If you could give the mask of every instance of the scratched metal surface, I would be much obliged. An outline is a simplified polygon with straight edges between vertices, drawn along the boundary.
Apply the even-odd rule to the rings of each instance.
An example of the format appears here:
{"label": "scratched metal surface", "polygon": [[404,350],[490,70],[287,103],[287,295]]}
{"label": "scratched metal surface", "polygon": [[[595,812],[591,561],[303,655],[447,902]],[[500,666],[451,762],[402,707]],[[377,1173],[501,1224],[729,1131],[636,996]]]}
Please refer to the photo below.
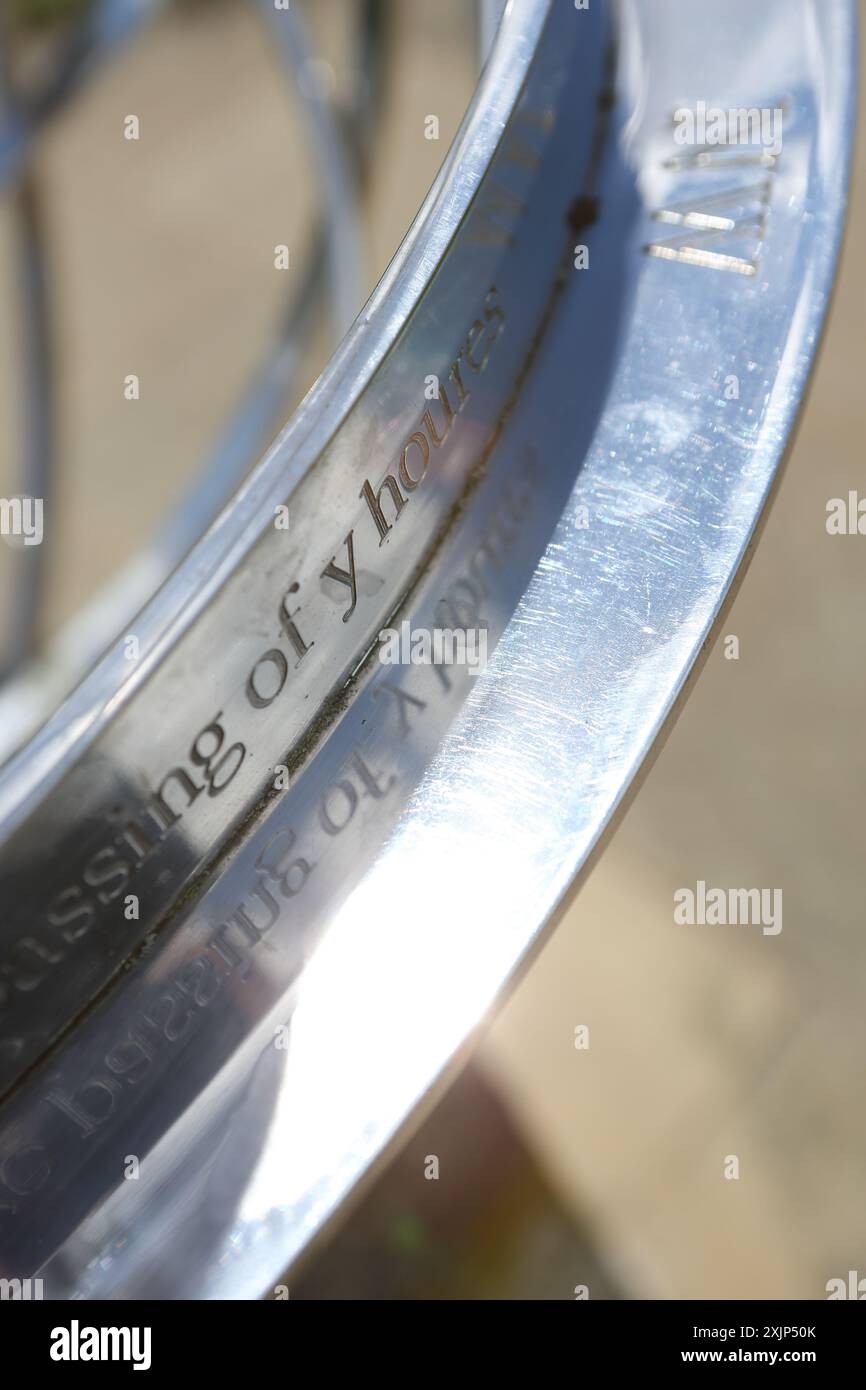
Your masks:
{"label": "scratched metal surface", "polygon": [[[853,7],[842,0],[706,6],[684,23],[676,0],[621,5],[615,98],[606,139],[582,170],[580,191],[597,215],[575,220],[593,269],[565,276],[541,343],[469,504],[431,559],[402,613],[428,626],[445,592],[454,603],[473,593],[496,648],[486,672],[471,683],[408,667],[390,691],[379,678],[364,685],[286,796],[251,828],[197,902],[185,909],[63,1047],[27,1078],[3,1108],[4,1261],[21,1274],[40,1270],[54,1296],[260,1296],[310,1241],[393,1138],[540,936],[601,836],[658,733],[713,625],[770,492],[810,367],[831,286],[844,205],[853,84]],[[677,164],[670,113],[701,98],[727,105],[779,105],[786,109],[784,150],[772,166]],[[735,228],[717,244],[693,237],[648,255],[683,227],[652,212],[698,206],[722,188],[749,189],[726,200]],[[355,800],[345,834],[330,835],[322,798],[342,781],[345,806]],[[283,879],[274,919],[259,889],[276,881],[277,854]],[[122,1182],[123,1155],[143,1155],[140,1181]],[[200,965],[222,929],[223,967]],[[259,926],[237,931],[239,906]],[[739,378],[739,399],[724,395],[730,376]]]}

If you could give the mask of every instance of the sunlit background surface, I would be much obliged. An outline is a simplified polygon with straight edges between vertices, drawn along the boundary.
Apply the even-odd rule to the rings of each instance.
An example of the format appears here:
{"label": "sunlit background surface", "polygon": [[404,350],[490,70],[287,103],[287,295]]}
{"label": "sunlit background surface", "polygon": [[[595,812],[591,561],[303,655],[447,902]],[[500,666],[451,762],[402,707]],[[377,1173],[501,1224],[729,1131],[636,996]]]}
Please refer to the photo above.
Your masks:
{"label": "sunlit background surface", "polygon": [[[864,1058],[866,1054],[863,828],[866,812],[863,605],[866,539],[826,534],[826,503],[863,484],[864,201],[857,177],[842,277],[808,408],[762,543],[723,632],[740,637],[740,660],[728,661],[717,645],[686,709],[607,853],[541,956],[483,1036],[471,1065],[290,1283],[292,1297],[574,1297],[825,1298],[826,1281],[866,1267]],[[317,216],[315,171],[299,106],[250,0],[179,0],[98,72],[39,136],[32,159],[51,299],[58,393],[57,463],[42,631],[52,633],[156,532],[196,474],[271,340],[304,255],[278,280],[272,250],[279,242],[304,251]],[[394,11],[384,103],[364,206],[366,288],[374,285],[430,184],[470,96],[478,67],[474,7],[468,0],[399,0]],[[672,920],[672,893],[701,878],[710,884],[768,884],[784,890],[784,931],[774,938],[748,927],[679,927]],[[15,232],[7,196],[0,219],[3,296],[0,495],[17,493],[21,423]],[[302,4],[318,57],[310,78],[341,93],[353,82],[352,0]],[[82,9],[70,0],[20,0],[6,8],[18,63],[37,67],[56,11]],[[306,335],[301,376],[284,403],[285,414],[320,369],[331,346],[324,322]],[[138,112],[144,138],[124,141],[123,118]],[[0,544],[0,593],[10,593],[10,554]],[[124,400],[126,374],[140,375],[141,400]],[[423,138],[427,115],[439,117],[440,141]],[[740,1180],[725,1179],[727,1156],[739,1157]],[[580,1024],[590,1029],[587,1050],[573,1045]],[[430,1154],[439,1157],[439,1180],[425,1178]]]}

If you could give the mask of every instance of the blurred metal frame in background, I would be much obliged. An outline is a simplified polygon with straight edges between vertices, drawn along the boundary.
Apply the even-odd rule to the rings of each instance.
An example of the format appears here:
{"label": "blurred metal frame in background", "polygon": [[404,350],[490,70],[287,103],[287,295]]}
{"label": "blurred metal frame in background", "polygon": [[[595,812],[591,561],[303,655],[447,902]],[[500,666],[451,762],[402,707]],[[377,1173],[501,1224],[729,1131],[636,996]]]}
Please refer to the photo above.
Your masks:
{"label": "blurred metal frame in background", "polygon": [[[418,1108],[500,990],[538,944],[615,817],[713,632],[778,474],[827,308],[844,212],[854,93],[852,4],[781,0],[684,10],[676,0],[589,7],[527,1],[509,6],[474,101],[435,186],[387,274],[331,364],[268,456],[139,621],[142,661],[130,672],[114,651],[0,780],[3,885],[11,908],[0,934],[8,1092],[0,1118],[0,1248],[10,1273],[41,1273],[52,1296],[257,1297],[320,1234]],[[769,161],[674,147],[671,112],[704,98],[724,106],[785,104],[785,150]],[[412,667],[384,677],[376,656],[378,630],[401,619],[487,625],[495,654],[482,676]],[[157,834],[152,817],[167,775],[185,790]],[[141,921],[126,923],[116,901],[129,882],[141,896]],[[23,931],[42,944],[41,966],[19,955]],[[288,499],[293,524],[282,536],[269,519]],[[123,1181],[124,1156],[141,1157],[141,1180]],[[447,387],[437,404],[423,396],[430,373]],[[288,793],[273,792],[277,763],[293,774]],[[586,246],[592,272],[575,271],[575,245]]]}
{"label": "blurred metal frame in background", "polygon": [[[327,294],[334,343],[340,340],[363,301],[359,196],[367,175],[372,137],[381,99],[386,23],[384,0],[361,0],[357,18],[359,59],[355,83],[344,108],[335,110],[311,76],[311,50],[297,9],[277,13],[270,0],[251,0],[275,41],[274,46],[306,116],[322,187],[323,211],[300,286],[286,310],[278,341],[269,344],[261,367],[190,490],[154,538],[47,646],[41,639],[45,571],[51,555],[51,543],[20,550],[10,638],[0,666],[0,764],[34,732],[158,588],[216,516],[282,422],[280,413],[301,369],[304,348],[320,299]],[[42,498],[51,512],[55,448],[50,297],[46,287],[44,235],[38,211],[38,186],[27,159],[41,130],[77,93],[89,77],[165,7],[166,0],[95,0],[79,24],[61,38],[52,64],[37,93],[16,93],[8,32],[1,34],[0,113],[5,109],[0,136],[0,183],[10,186],[20,225],[21,281],[24,293],[21,385],[27,406],[25,467],[21,495]]]}

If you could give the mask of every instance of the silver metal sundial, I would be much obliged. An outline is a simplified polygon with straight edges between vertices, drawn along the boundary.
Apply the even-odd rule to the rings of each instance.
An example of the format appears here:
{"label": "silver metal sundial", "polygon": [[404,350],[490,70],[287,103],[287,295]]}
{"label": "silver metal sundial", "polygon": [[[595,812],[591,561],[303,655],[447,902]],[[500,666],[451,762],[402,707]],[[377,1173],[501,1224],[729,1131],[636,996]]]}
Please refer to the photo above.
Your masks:
{"label": "silver metal sundial", "polygon": [[[263,458],[157,590],[0,772],[0,1267],[43,1278],[50,1297],[262,1297],[318,1235],[427,1097],[572,894],[687,689],[756,538],[802,399],[832,287],[845,207],[854,95],[854,6],[847,0],[730,0],[725,6],[646,0],[576,6],[561,0],[510,0],[453,148],[391,265],[312,390]],[[379,633],[409,628],[484,631],[487,666],[381,661]],[[763,143],[713,144],[706,110],[782,112]],[[677,114],[704,106],[703,140],[682,142]],[[140,1156],[140,1180],[124,1181],[124,1158]]]}

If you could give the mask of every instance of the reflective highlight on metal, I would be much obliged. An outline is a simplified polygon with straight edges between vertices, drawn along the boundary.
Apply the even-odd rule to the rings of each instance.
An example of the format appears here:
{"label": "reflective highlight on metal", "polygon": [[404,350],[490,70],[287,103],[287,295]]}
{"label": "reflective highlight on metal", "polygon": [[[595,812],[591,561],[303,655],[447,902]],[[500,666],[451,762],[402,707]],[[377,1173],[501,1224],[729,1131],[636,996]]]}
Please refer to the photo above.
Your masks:
{"label": "reflective highlight on metal", "polygon": [[[140,661],[113,652],[0,780],[4,917],[0,931],[4,1099],[0,1120],[0,1246],[3,1265],[21,1277],[39,1272],[55,1297],[256,1297],[267,1293],[383,1153],[558,913],[684,689],[751,545],[790,434],[827,307],[843,218],[853,103],[854,7],[845,0],[734,0],[723,7],[643,0],[577,11],[569,4],[511,0],[461,132],[405,244],[333,361],[263,463],[139,621]],[[677,146],[672,113],[706,99],[723,107],[784,106],[784,146],[778,157]],[[476,679],[457,668],[379,666],[377,632],[406,617],[417,627],[487,623],[492,661]],[[124,1180],[126,1156],[141,1158],[139,1180]],[[288,502],[289,530],[273,526],[274,509]],[[127,893],[139,897],[139,919],[123,916]],[[273,790],[278,765],[291,775],[288,791]]]}

